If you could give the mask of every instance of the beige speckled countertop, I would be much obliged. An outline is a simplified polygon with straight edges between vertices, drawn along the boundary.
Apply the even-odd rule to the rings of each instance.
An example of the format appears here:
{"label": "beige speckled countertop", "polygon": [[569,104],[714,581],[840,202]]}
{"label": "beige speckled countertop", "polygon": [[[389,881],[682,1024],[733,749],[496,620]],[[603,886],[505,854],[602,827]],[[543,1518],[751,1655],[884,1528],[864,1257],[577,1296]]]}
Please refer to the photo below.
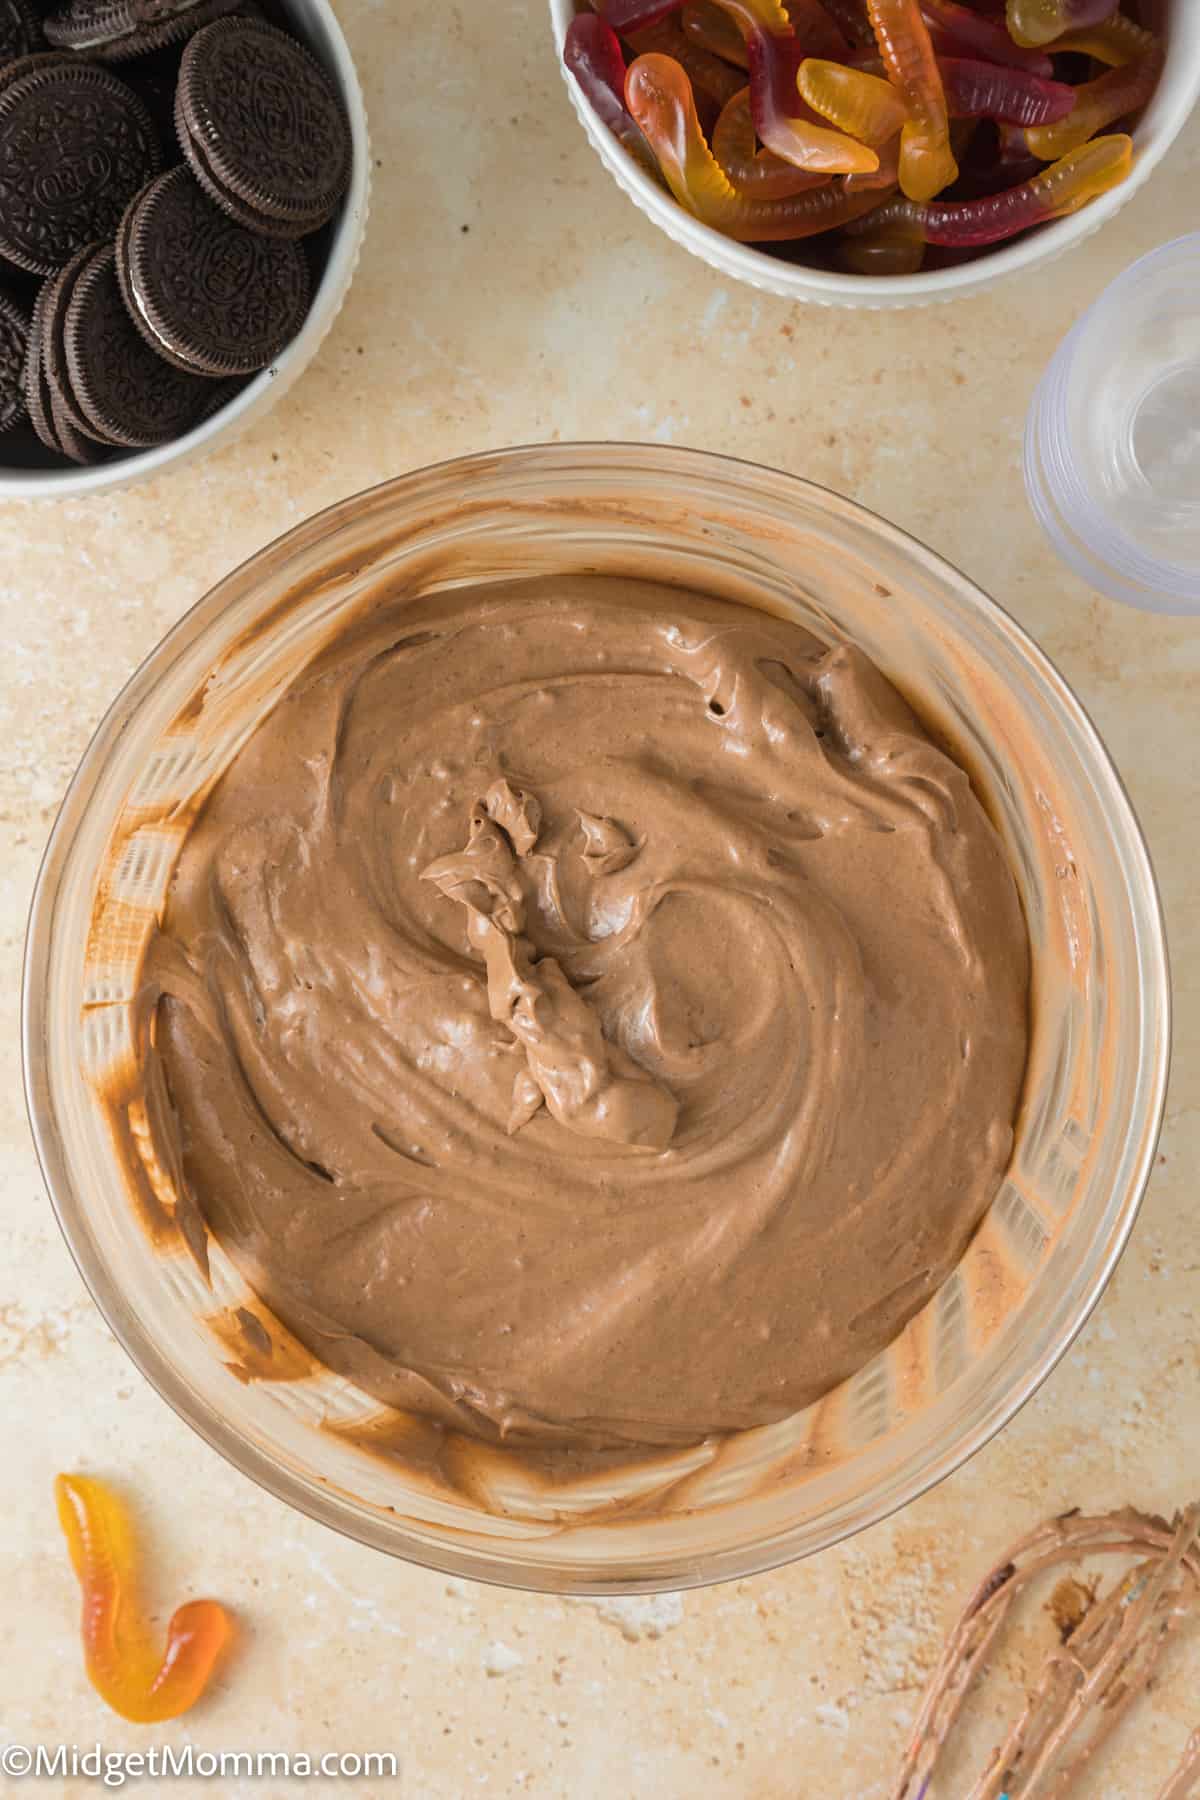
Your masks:
{"label": "beige speckled countertop", "polygon": [[[172,1783],[170,1793],[405,1795],[440,1800],[475,1794],[716,1800],[879,1800],[955,1601],[1009,1536],[1067,1506],[1135,1502],[1167,1512],[1200,1489],[1200,1255],[1195,1200],[1200,1151],[1200,623],[1144,617],[1090,593],[1053,559],[1026,508],[1018,461],[1023,416],[1039,370],[1078,311],[1135,255],[1196,224],[1200,118],[1126,214],[1031,284],[938,310],[877,315],[798,309],[729,284],[659,236],[604,175],[575,122],[555,69],[543,7],[344,0],[341,13],[364,80],[378,158],[372,223],[358,280],[316,363],[275,412],[232,447],[157,483],[83,504],[0,506],[0,946],[3,992],[0,1251],[0,1740],[132,1747],[168,1740],[209,1749],[396,1750],[404,1770],[394,1783]],[[17,1043],[19,964],[28,898],[57,802],[102,709],[154,641],[220,574],[306,514],[379,479],[455,453],[513,442],[587,436],[662,440],[729,451],[811,476],[876,508],[968,570],[1036,634],[1089,706],[1127,781],[1157,861],[1171,932],[1177,1006],[1175,1071],[1157,1170],[1130,1251],[1084,1336],[1033,1403],[971,1464],[891,1522],[807,1564],[705,1592],[633,1602],[559,1601],[476,1588],[383,1559],[294,1515],[221,1461],[150,1390],[109,1335],[58,1237],[22,1112]],[[145,1508],[162,1616],[186,1594],[218,1593],[243,1623],[239,1652],[204,1705],[176,1727],[131,1728],[104,1712],[79,1666],[76,1592],[52,1513],[51,1477],[71,1466],[118,1475]],[[1175,1651],[1162,1686],[1119,1737],[1097,1793],[1105,1800],[1149,1800],[1200,1715],[1200,1632]],[[1018,1683],[1037,1628],[1033,1620],[1000,1661]],[[995,1738],[994,1686],[975,1729],[973,1766]],[[26,1792],[84,1793],[86,1783],[50,1781]]]}

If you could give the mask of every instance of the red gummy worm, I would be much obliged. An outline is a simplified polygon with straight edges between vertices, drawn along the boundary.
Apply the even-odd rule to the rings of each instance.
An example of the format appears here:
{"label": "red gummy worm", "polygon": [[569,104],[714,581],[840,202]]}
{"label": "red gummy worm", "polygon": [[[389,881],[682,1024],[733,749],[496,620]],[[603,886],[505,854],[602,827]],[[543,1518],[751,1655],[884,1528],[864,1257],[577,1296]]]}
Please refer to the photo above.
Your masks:
{"label": "red gummy worm", "polygon": [[1029,128],[1050,124],[1068,117],[1076,104],[1076,90],[1067,84],[1041,78],[1021,70],[970,59],[938,57],[949,115],[953,118],[988,118]]}
{"label": "red gummy worm", "polygon": [[1002,20],[986,17],[953,0],[921,0],[921,10],[936,50],[943,55],[969,58],[1021,68],[1046,78],[1053,76],[1053,64],[1048,54],[1014,44]]}
{"label": "red gummy worm", "polygon": [[802,46],[805,55],[832,61],[844,61],[850,53],[850,43],[821,0],[784,0],[784,6],[797,40]]}
{"label": "red gummy worm", "polygon": [[599,11],[615,31],[622,33],[644,29],[680,9],[684,0],[643,0],[601,0]]}
{"label": "red gummy worm", "polygon": [[[871,172],[878,167],[878,155],[845,134],[836,131],[800,97],[796,78],[806,53],[796,38],[781,37],[756,27],[748,37],[751,113],[760,142],[786,158],[813,168],[814,172]],[[811,125],[819,136],[807,133],[815,154],[810,165],[800,140]],[[829,154],[823,156],[816,147],[819,142]],[[835,146],[846,153],[834,159]]]}
{"label": "red gummy worm", "polygon": [[596,115],[646,171],[657,179],[658,167],[655,157],[624,102],[626,63],[619,40],[609,23],[596,13],[579,14],[570,24],[564,42],[564,62]]}
{"label": "red gummy worm", "polygon": [[604,17],[593,12],[575,16],[567,30],[563,52],[564,62],[601,120],[611,129],[619,132],[623,124],[636,129],[624,103],[626,64],[617,34]]}
{"label": "red gummy worm", "polygon": [[1017,187],[972,201],[916,203],[902,198],[886,202],[870,217],[873,231],[903,224],[918,227],[929,244],[950,248],[974,248],[1000,242],[1035,225],[1074,210],[1126,178],[1132,160],[1132,140],[1126,135],[1116,135],[1088,142]]}
{"label": "red gummy worm", "polygon": [[779,38],[757,31],[747,41],[752,111],[755,127],[761,140],[766,143],[771,135],[773,121],[798,116],[815,117],[800,98],[797,86],[798,71],[806,53],[797,40]]}
{"label": "red gummy worm", "polygon": [[686,0],[681,16],[682,30],[689,40],[708,53],[716,55],[741,68],[747,68],[748,60],[745,42],[735,21],[716,4],[716,0]]}

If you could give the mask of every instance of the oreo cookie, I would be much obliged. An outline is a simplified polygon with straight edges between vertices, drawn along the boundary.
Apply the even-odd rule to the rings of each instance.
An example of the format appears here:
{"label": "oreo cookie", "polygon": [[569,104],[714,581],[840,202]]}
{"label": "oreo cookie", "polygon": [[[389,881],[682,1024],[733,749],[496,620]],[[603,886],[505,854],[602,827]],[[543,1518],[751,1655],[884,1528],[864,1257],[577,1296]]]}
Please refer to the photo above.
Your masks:
{"label": "oreo cookie", "polygon": [[36,385],[31,398],[27,391],[26,402],[30,420],[36,435],[42,444],[54,454],[64,455],[63,444],[53,426],[50,395],[41,372],[40,358],[35,365]]}
{"label": "oreo cookie", "polygon": [[30,330],[30,320],[20,307],[0,293],[0,435],[14,426],[25,416],[24,373]]}
{"label": "oreo cookie", "polygon": [[63,341],[70,392],[92,435],[103,441],[126,447],[147,447],[169,441],[187,431],[198,417],[207,397],[207,383],[170,365],[150,348],[131,321],[117,280],[114,248],[109,245],[95,254],[76,277],[63,324]]}
{"label": "oreo cookie", "polygon": [[234,10],[239,0],[71,0],[70,4],[51,14],[44,23],[45,36],[51,44],[107,62],[123,61],[177,44],[204,26]]}
{"label": "oreo cookie", "polygon": [[49,449],[58,451],[61,447],[50,426],[50,400],[42,362],[42,328],[49,283],[44,283],[38,293],[32,312],[23,377],[23,398],[33,427],[38,437]]}
{"label": "oreo cookie", "polygon": [[100,445],[87,435],[80,432],[62,407],[57,397],[52,392],[50,399],[52,426],[62,453],[74,462],[83,465],[90,465],[102,461],[104,452]]}
{"label": "oreo cookie", "polygon": [[47,301],[52,284],[47,281],[39,294],[32,319],[24,378],[24,396],[31,424],[37,437],[47,449],[74,462],[87,464],[99,460],[101,449],[75,427],[51,389],[46,375],[42,333]]}
{"label": "oreo cookie", "polygon": [[267,366],[296,334],[309,308],[310,275],[304,253],[297,243],[252,232],[229,217],[202,190],[184,166],[156,178],[129,206],[118,235],[118,277],[132,320],[150,348],[179,369],[213,377],[247,375]]}
{"label": "oreo cookie", "polygon": [[55,66],[68,66],[75,60],[63,52],[43,49],[0,65],[0,95],[20,78],[36,69]]}
{"label": "oreo cookie", "polygon": [[0,84],[0,256],[30,273],[47,276],[59,271],[84,244],[110,237],[130,199],[161,166],[160,146],[148,113],[133,91],[109,71],[89,63],[55,58],[42,61]]}
{"label": "oreo cookie", "polygon": [[175,103],[175,121],[182,149],[198,181],[221,208],[248,228],[279,237],[300,237],[317,229],[331,218],[350,178],[351,134],[336,91],[324,69],[300,43],[264,21],[229,17],[196,33],[183,52]]}
{"label": "oreo cookie", "polygon": [[66,352],[65,338],[67,314],[79,278],[103,246],[95,243],[81,251],[63,271],[46,283],[40,301],[37,336],[44,378],[51,405],[52,416],[61,437],[64,420],[78,433],[115,447],[120,441],[97,428],[76,399]]}
{"label": "oreo cookie", "polygon": [[35,51],[43,42],[40,21],[27,0],[0,0],[0,68]]}
{"label": "oreo cookie", "polygon": [[31,331],[30,350],[39,357],[49,399],[57,400],[59,412],[71,419],[77,431],[86,430],[86,423],[70,395],[62,335],[66,311],[76,279],[101,245],[90,244],[77,253],[65,267],[43,285],[35,307],[34,327]]}

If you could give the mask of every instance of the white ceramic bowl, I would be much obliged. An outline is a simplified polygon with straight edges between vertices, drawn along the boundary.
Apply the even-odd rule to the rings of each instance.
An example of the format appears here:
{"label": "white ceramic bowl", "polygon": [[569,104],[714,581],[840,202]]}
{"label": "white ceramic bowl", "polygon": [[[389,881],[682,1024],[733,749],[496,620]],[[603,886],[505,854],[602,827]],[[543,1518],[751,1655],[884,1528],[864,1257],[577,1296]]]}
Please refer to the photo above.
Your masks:
{"label": "white ceramic bowl", "polygon": [[1131,199],[1171,146],[1200,95],[1200,0],[1161,0],[1148,10],[1168,42],[1166,65],[1158,89],[1134,131],[1135,164],[1125,182],[1072,216],[1051,222],[961,265],[904,276],[863,276],[784,262],[750,245],[737,244],[692,218],[639,167],[591,109],[562,61],[563,40],[570,21],[582,7],[574,0],[550,0],[550,15],[559,64],[577,114],[595,150],[620,186],[669,237],[725,274],[784,298],[827,305],[881,308],[941,301],[979,292],[1003,276],[1036,269],[1088,237]]}
{"label": "white ceramic bowl", "polygon": [[329,0],[282,0],[291,27],[333,76],[348,118],[352,141],[351,181],[335,218],[322,232],[323,264],[302,329],[273,363],[256,375],[227,405],[185,435],[165,445],[130,453],[91,467],[51,466],[48,452],[17,461],[20,440],[9,434],[0,439],[0,498],[67,498],[125,486],[180,465],[225,443],[271,408],[311,362],[339,311],[356,269],[367,220],[371,163],[365,106],[355,65]]}

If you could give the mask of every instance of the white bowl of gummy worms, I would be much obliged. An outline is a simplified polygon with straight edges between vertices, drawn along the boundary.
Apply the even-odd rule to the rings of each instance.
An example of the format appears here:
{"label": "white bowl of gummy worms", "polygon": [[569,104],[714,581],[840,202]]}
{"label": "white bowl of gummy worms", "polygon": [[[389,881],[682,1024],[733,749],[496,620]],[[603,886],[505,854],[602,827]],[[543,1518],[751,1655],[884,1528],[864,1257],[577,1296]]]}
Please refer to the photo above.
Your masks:
{"label": "white bowl of gummy worms", "polygon": [[[1003,168],[1012,158],[1013,188],[1034,181],[1024,212],[1036,222],[1000,242],[926,245],[919,268],[884,273],[903,253],[921,206],[905,205],[901,190],[883,186],[877,198],[889,210],[871,218],[869,190],[855,206],[846,191],[873,178],[837,172],[829,184],[780,199],[751,200],[751,206],[793,207],[807,232],[823,211],[836,228],[777,242],[739,241],[682,204],[640,149],[615,103],[622,72],[607,62],[598,25],[586,50],[603,71],[589,93],[563,58],[575,19],[602,9],[583,0],[549,0],[554,38],[568,93],[593,147],[620,186],[667,235],[723,273],[784,298],[821,304],[882,308],[940,301],[979,292],[1007,274],[1029,273],[1091,235],[1133,197],[1169,149],[1200,95],[1200,7],[1188,0],[1125,0],[1120,13],[1139,29],[1127,31],[1119,20],[1088,24],[1105,0],[1013,0],[1030,15],[1078,14],[1073,37],[1093,51],[1064,53],[1044,44],[1015,51],[1003,79],[1008,111],[1051,105],[1058,85],[1103,84],[1086,98],[1102,119],[1090,143],[1061,153],[1056,146],[1075,135],[1056,120],[1030,142],[1020,124],[950,118],[950,128],[960,160],[960,180],[931,198],[927,211],[936,235],[978,235],[978,214],[1005,205]],[[805,55],[838,61],[837,39],[849,45],[849,59],[865,72],[884,74],[864,29],[854,44],[851,27],[866,14],[865,0],[780,0],[795,22],[795,42],[779,55],[764,31],[747,45],[759,69],[739,120],[737,102],[724,114],[729,99],[750,84],[751,73],[715,56],[704,38],[705,24],[739,35],[734,13],[740,9],[746,22],[767,20],[777,9],[774,0],[724,0],[714,17],[715,0],[690,0],[639,31],[642,14],[663,14],[662,1],[604,0],[604,7],[619,30],[618,47],[625,69],[642,64],[641,116],[661,102],[662,57],[677,59],[685,41],[699,110],[705,150],[711,147],[715,117],[723,117],[723,149],[739,142],[732,127],[752,121],[762,133],[763,107],[787,98]],[[1006,22],[998,4],[964,6],[960,0],[924,0],[921,13],[935,26],[930,35],[953,107],[975,105],[980,80],[997,79],[993,58]],[[1068,180],[1082,162],[1082,180],[1099,174],[1087,203],[1064,216],[1045,216],[1062,154],[1068,159],[1058,178]],[[1141,33],[1152,32],[1162,59],[1138,93],[1133,66],[1155,48]],[[793,112],[837,137],[833,120],[798,102]],[[663,134],[680,142],[680,109],[664,121]],[[761,134],[746,141],[766,177]],[[1138,104],[1113,117],[1121,86]],[[851,246],[873,247],[882,240],[882,255],[870,263]],[[720,194],[708,216],[723,222]],[[889,173],[885,146],[878,181]],[[938,216],[938,207],[954,207],[956,217]],[[892,0],[887,10],[903,14],[905,7]],[[785,134],[798,119],[781,120]],[[612,101],[604,99],[605,71]],[[714,190],[723,184],[719,162]]]}

